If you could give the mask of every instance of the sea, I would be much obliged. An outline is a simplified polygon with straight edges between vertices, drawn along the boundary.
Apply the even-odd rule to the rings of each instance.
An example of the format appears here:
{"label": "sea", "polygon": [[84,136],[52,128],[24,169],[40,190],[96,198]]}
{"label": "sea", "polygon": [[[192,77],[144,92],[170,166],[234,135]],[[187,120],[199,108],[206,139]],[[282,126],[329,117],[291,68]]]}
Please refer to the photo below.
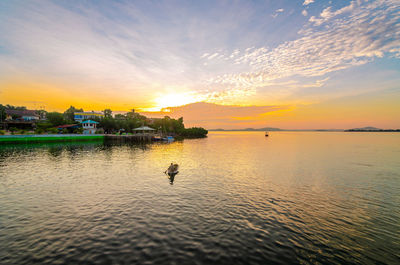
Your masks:
{"label": "sea", "polygon": [[[0,145],[0,264],[400,264],[400,133],[370,132],[270,132],[267,138],[263,132],[210,132],[207,138],[182,140],[169,143],[137,144],[114,144],[96,142]],[[170,163],[179,163],[179,173],[173,177],[164,173]]]}

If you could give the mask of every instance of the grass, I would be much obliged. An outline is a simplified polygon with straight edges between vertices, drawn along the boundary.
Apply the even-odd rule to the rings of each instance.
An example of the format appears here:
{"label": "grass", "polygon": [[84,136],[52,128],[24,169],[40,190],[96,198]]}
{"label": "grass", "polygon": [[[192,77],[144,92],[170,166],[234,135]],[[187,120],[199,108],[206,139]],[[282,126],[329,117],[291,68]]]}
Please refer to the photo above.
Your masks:
{"label": "grass", "polygon": [[12,136],[0,136],[0,143],[24,143],[47,142],[58,142],[77,141],[100,140],[104,140],[104,136],[102,135],[14,135]]}

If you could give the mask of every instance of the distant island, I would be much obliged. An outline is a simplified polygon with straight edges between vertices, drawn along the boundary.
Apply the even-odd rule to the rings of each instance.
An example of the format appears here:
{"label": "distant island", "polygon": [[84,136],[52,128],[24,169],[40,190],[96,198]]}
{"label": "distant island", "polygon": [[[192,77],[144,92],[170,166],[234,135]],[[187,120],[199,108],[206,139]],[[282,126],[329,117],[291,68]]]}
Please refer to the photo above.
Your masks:
{"label": "distant island", "polygon": [[253,128],[235,129],[224,129],[220,128],[216,129],[210,129],[207,131],[345,131],[342,129],[284,129],[272,127],[266,127],[262,128]]}
{"label": "distant island", "polygon": [[381,129],[374,127],[368,126],[370,127],[356,128],[345,130],[347,132],[400,132],[400,129]]}
{"label": "distant island", "polygon": [[211,129],[208,131],[283,131],[283,130],[279,128],[266,127],[264,128],[253,128],[237,129],[220,129],[222,128],[215,129]]}
{"label": "distant island", "polygon": [[367,127],[360,128],[346,129],[284,129],[272,127],[256,128],[233,129],[224,129],[220,128],[216,129],[209,129],[209,131],[306,131],[327,132],[400,132],[400,129],[381,129],[374,127],[369,126]]}

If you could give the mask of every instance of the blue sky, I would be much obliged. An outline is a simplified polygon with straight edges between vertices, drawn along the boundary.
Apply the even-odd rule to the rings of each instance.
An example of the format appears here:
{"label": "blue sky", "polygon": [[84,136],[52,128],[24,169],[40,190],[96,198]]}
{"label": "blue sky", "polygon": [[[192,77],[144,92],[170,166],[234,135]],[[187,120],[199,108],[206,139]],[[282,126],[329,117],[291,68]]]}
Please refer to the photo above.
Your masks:
{"label": "blue sky", "polygon": [[[70,103],[81,104],[86,101],[86,108],[114,107],[118,110],[126,110],[133,105],[148,112],[198,102],[204,102],[222,105],[257,106],[279,106],[283,108],[298,109],[305,105],[318,105],[342,98],[369,95],[372,99],[388,91],[399,91],[400,26],[399,1],[394,0],[314,1],[309,0],[273,1],[13,1],[5,0],[0,3],[0,79],[0,97],[15,104],[28,104],[32,101],[40,102],[50,109],[61,109]],[[261,108],[254,108],[254,116],[245,116],[254,123],[245,124],[239,119],[237,127],[267,122],[266,116],[258,112]],[[47,98],[39,93],[24,93],[28,89],[46,91],[51,95]],[[396,126],[395,112],[390,123]],[[64,101],[56,99],[56,95],[63,95]],[[21,94],[29,94],[29,99]]]}

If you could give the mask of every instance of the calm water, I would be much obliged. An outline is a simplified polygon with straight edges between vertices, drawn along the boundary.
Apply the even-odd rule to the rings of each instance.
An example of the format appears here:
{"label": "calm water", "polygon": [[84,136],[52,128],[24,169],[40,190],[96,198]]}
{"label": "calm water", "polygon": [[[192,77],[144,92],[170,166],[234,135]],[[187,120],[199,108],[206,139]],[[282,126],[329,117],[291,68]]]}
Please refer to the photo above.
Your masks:
{"label": "calm water", "polygon": [[[6,264],[210,264],[306,264],[400,264],[400,134],[392,133],[276,132],[265,138],[262,132],[212,132],[207,139],[187,140],[170,144],[157,144],[142,146],[117,145],[109,146],[98,143],[0,146],[0,264]],[[180,163],[180,172],[172,182],[163,172],[171,161]]]}

